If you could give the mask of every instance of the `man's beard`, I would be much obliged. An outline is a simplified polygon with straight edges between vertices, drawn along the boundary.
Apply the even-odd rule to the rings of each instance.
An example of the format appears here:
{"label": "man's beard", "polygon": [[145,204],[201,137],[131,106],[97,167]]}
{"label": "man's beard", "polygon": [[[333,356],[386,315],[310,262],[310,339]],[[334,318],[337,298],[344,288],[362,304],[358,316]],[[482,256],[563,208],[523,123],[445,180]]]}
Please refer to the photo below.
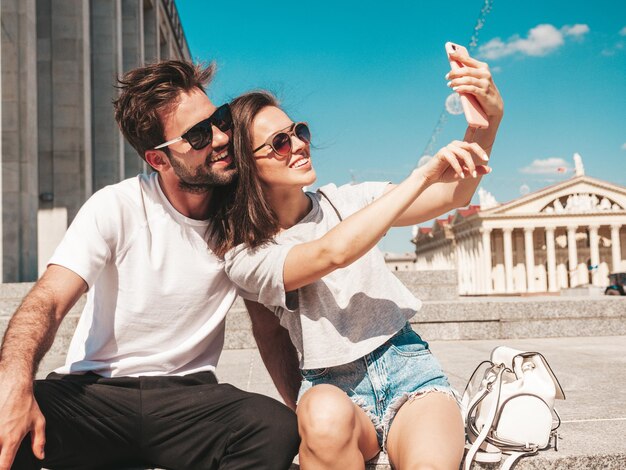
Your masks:
{"label": "man's beard", "polygon": [[231,183],[235,177],[237,172],[234,161],[229,164],[228,167],[223,167],[216,171],[212,171],[209,161],[211,154],[206,159],[205,163],[193,169],[188,167],[179,159],[171,154],[169,159],[175,174],[179,177],[179,189],[185,192],[196,193],[206,193],[216,186],[223,186]]}

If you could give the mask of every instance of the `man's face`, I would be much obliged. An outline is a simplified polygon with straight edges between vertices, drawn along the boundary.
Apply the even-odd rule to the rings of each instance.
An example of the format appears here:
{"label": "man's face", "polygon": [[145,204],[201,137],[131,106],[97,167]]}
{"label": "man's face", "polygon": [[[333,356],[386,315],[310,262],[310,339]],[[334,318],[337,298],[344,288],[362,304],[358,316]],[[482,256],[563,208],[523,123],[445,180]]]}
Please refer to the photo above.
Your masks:
{"label": "man's face", "polygon": [[[216,126],[212,126],[213,136],[211,144],[200,150],[194,150],[187,141],[183,140],[169,146],[169,159],[173,170],[178,179],[179,188],[184,191],[199,193],[206,192],[216,185],[225,185],[230,183],[236,175],[231,142],[232,130],[222,132]],[[163,117],[165,140],[170,140],[182,135],[196,124],[212,115],[217,108],[203,92],[197,88],[187,93],[181,93],[179,102],[173,111]]]}

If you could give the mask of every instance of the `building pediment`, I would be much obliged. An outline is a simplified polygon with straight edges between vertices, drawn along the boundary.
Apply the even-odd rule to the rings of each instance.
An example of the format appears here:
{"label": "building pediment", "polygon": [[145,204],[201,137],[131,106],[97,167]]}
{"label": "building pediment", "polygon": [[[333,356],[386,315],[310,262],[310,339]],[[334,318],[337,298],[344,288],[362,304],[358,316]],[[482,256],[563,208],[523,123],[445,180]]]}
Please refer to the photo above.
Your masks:
{"label": "building pediment", "polygon": [[626,187],[624,187],[586,176],[578,176],[555,185],[550,186],[505,204],[481,212],[481,217],[496,216],[518,216],[545,214],[573,214],[606,213],[617,212],[622,213],[626,211]]}

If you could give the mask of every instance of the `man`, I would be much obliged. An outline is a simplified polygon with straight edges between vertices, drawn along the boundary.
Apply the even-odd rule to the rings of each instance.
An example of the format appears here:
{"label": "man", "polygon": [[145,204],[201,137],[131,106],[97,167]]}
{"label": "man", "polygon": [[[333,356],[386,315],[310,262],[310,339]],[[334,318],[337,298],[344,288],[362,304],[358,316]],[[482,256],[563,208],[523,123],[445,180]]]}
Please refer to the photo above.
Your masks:
{"label": "man", "polygon": [[[0,353],[0,470],[12,468],[116,468],[133,465],[188,469],[287,469],[299,447],[295,413],[269,397],[244,392],[226,384],[218,384],[214,372],[224,342],[224,318],[237,294],[224,272],[221,261],[207,249],[206,235],[211,204],[219,204],[215,190],[231,182],[236,175],[231,149],[232,125],[228,105],[217,108],[203,91],[213,74],[213,67],[203,68],[179,61],[167,61],[132,70],[120,82],[121,94],[115,103],[116,119],[124,136],[155,171],[99,190],[82,207],[50,261],[47,270],[21,304],[8,326]],[[252,306],[251,315],[262,354],[283,396],[293,408],[293,394],[281,360],[289,360],[289,340],[268,311]],[[86,290],[89,296],[68,352],[66,364],[45,379],[32,382],[38,363],[51,345],[62,318]]]}

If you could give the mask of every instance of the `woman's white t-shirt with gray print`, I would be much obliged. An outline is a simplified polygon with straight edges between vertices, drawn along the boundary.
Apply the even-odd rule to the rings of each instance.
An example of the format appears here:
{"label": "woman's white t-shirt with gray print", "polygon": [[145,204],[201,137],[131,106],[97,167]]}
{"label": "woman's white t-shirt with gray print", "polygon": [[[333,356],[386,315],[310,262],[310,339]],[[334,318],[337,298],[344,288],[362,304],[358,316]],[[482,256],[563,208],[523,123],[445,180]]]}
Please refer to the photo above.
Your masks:
{"label": "woman's white t-shirt with gray print", "polygon": [[285,292],[283,280],[284,262],[289,251],[293,246],[320,238],[341,221],[335,209],[344,219],[382,195],[388,183],[362,183],[337,187],[333,185],[324,186],[315,193],[306,192],[312,203],[312,209],[298,224],[278,234],[274,241],[253,249],[241,244],[227,253],[225,267],[227,275],[237,286],[242,297],[264,304],[279,317],[281,325],[287,329],[300,357],[300,369],[310,369],[335,366],[351,362],[369,353],[384,343],[405,325],[422,305],[387,267],[381,252],[375,247],[349,266],[336,270],[317,281],[291,292]]}

